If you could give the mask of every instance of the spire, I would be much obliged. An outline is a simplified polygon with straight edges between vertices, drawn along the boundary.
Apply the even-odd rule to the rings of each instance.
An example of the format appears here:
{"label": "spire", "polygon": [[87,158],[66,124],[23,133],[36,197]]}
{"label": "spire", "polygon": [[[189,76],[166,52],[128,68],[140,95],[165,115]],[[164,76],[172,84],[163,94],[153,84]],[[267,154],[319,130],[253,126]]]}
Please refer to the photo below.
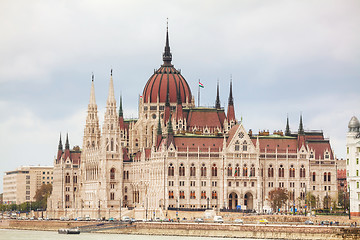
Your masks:
{"label": "spire", "polygon": [[160,117],[157,119],[159,119],[158,122],[157,131],[157,135],[162,135],[162,130],[161,126]]}
{"label": "spire", "polygon": [[96,104],[95,95],[94,80],[94,74],[92,74],[92,80],[91,87],[90,100],[89,104],[91,105],[95,105]]}
{"label": "spire", "polygon": [[108,99],[107,101],[115,102],[114,89],[113,84],[112,71],[113,71],[111,68],[111,74],[109,86]]}
{"label": "spire", "polygon": [[156,148],[158,148],[159,147],[162,140],[162,132],[160,119],[160,115],[159,113],[158,122],[157,132],[156,143]]}
{"label": "spire", "polygon": [[216,109],[220,109],[221,108],[220,104],[219,89],[219,80],[217,83],[217,95],[216,99],[215,106]]}
{"label": "spire", "polygon": [[60,134],[60,138],[58,147],[59,148],[57,149],[62,151],[63,149],[63,147],[61,137],[61,132]]}
{"label": "spire", "polygon": [[180,80],[179,80],[177,92],[177,104],[182,104],[181,97],[180,84]]}
{"label": "spire", "polygon": [[168,22],[167,22],[166,39],[166,43],[163,55],[163,59],[164,63],[163,66],[172,66],[171,63],[172,59],[172,55],[170,51],[169,41],[168,30]]}
{"label": "spire", "polygon": [[122,96],[120,94],[120,97],[119,106],[120,104],[119,109],[119,117],[123,117],[122,101]]}
{"label": "spire", "polygon": [[71,149],[70,148],[68,137],[68,132],[66,138],[65,149],[67,150]]}
{"label": "spire", "polygon": [[169,123],[168,121],[167,130],[167,147],[169,147],[172,142],[174,145],[174,134],[172,124],[171,113],[170,111]]}
{"label": "spire", "polygon": [[229,105],[234,105],[233,101],[232,88],[232,78],[230,81],[230,89],[229,98],[228,105],[231,106]]}
{"label": "spire", "polygon": [[167,87],[167,92],[165,106],[164,122],[166,125],[167,121],[171,118],[169,118],[170,114],[170,107],[169,92],[169,80],[168,78]]}
{"label": "spire", "polygon": [[289,123],[289,119],[287,115],[287,121],[286,125],[285,136],[290,136],[291,132],[290,133]]}
{"label": "spire", "polygon": [[172,119],[171,120],[172,116],[170,111],[170,115],[168,123],[168,134],[173,134]]}
{"label": "spire", "polygon": [[304,134],[304,131],[302,117],[302,113],[300,116],[300,121],[299,125],[298,134]]}

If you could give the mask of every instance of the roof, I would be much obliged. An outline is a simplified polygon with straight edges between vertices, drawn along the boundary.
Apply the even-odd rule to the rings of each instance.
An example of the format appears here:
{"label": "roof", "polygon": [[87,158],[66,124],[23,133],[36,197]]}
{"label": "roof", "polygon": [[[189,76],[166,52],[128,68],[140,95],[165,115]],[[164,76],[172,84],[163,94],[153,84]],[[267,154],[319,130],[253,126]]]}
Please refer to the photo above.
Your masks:
{"label": "roof", "polygon": [[213,128],[217,128],[222,129],[223,127],[223,122],[225,118],[225,115],[224,110],[221,110],[213,108],[193,108],[189,109],[185,109],[188,111],[187,118],[187,125],[189,129],[190,130],[191,130],[196,127],[197,128],[206,128],[204,127]]}
{"label": "roof", "polygon": [[187,151],[188,150],[191,152],[198,152],[196,151],[205,152],[209,152],[209,148],[211,152],[217,152],[222,149],[223,145],[223,137],[219,136],[218,137],[214,136],[209,136],[201,135],[203,136],[193,135],[187,135],[183,136],[179,135],[175,135],[174,137],[175,145],[178,151],[183,152]]}

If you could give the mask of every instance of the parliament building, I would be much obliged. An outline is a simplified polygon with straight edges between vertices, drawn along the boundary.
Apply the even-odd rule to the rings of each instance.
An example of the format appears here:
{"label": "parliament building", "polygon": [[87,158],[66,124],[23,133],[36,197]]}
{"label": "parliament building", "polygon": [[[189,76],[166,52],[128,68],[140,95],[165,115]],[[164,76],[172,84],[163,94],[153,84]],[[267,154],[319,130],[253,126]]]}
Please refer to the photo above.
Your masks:
{"label": "parliament building", "polygon": [[263,131],[255,133],[247,129],[236,117],[234,104],[236,98],[232,91],[232,82],[230,82],[228,103],[226,110],[220,105],[219,86],[213,107],[196,107],[191,89],[179,70],[173,66],[169,43],[169,37],[167,32],[162,66],[155,71],[146,83],[142,94],[139,98],[138,119],[125,119],[123,115],[122,99],[117,103],[114,94],[113,77],[111,72],[106,109],[102,126],[100,126],[95,94],[94,77],[91,82],[90,98],[85,123],[82,148],[71,150],[67,136],[64,149],[60,136],[58,152],[54,161],[53,182],[53,192],[48,201],[48,216],[53,217],[66,216],[72,218],[88,216],[92,218],[115,217],[127,214],[139,218],[166,217],[167,211],[192,209],[239,210],[262,212],[276,211],[270,207],[269,192],[277,188],[285,188],[289,193],[289,201],[283,210],[288,210],[295,205],[297,209],[305,209],[305,194],[311,192],[317,199],[321,208],[325,198],[337,200],[336,161],[329,140],[324,138],[322,131],[304,131],[301,115],[297,132],[291,131],[287,120],[285,131]]}

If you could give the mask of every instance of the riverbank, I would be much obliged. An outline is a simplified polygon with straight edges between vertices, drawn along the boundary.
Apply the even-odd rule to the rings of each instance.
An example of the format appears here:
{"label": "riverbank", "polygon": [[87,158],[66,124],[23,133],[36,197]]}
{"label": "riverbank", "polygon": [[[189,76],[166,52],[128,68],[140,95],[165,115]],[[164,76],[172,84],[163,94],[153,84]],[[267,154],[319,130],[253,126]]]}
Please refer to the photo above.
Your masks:
{"label": "riverbank", "polygon": [[[360,228],[338,227],[310,226],[261,225],[259,224],[249,225],[219,224],[207,223],[203,224],[189,223],[174,223],[146,222],[148,223],[138,222],[134,227],[128,228],[99,231],[104,233],[123,234],[156,235],[188,236],[211,237],[242,238],[280,239],[360,239]],[[90,222],[62,221],[29,221],[7,220],[0,222],[0,228],[7,229],[38,230],[56,231],[61,228],[71,228],[94,224]]]}

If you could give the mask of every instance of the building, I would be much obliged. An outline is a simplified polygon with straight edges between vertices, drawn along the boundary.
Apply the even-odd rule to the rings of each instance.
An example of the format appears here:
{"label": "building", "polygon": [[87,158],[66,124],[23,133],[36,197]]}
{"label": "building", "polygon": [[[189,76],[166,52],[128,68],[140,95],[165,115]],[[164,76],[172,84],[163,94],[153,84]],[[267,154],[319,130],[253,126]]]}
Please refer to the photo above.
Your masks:
{"label": "building", "polygon": [[360,216],[360,177],[359,173],[360,169],[359,159],[360,155],[360,123],[358,119],[354,115],[348,124],[347,143],[346,145],[347,149],[346,159],[347,179],[350,196],[350,212],[352,216]]}
{"label": "building", "polygon": [[40,188],[42,184],[53,184],[53,166],[21,166],[15,170],[6,172],[3,178],[3,200],[4,204],[20,204],[24,202],[29,202],[34,201],[36,190]]}
{"label": "building", "polygon": [[[84,131],[83,144],[80,161],[76,160],[76,168],[70,164],[73,160],[70,153],[60,161],[68,161],[69,167],[64,170],[63,163],[55,162],[54,168],[55,176],[54,182],[62,182],[61,186],[54,184],[53,196],[48,201],[49,210],[56,218],[65,215],[72,217],[89,215],[94,218],[115,217],[132,209],[134,216],[144,219],[155,216],[165,217],[168,210],[203,209],[210,207],[215,209],[232,210],[239,208],[259,212],[271,210],[268,196],[270,191],[279,187],[287,189],[290,194],[290,200],[284,210],[288,210],[295,205],[297,209],[305,209],[305,194],[311,192],[318,200],[318,206],[324,206],[324,199],[335,200],[337,195],[336,162],[329,140],[324,138],[322,131],[304,131],[301,115],[298,132],[291,132],[288,118],[285,132],[277,131],[272,134],[265,131],[255,134],[236,119],[231,81],[227,109],[221,108],[218,84],[214,108],[196,107],[190,87],[180,72],[172,64],[168,32],[167,32],[162,66],[154,72],[145,85],[142,95],[139,99],[139,119],[124,120],[121,97],[118,112],[114,92],[112,70],[110,76],[109,90],[103,125],[100,130],[97,106],[95,99],[94,75],[91,82],[90,98]],[[63,182],[64,174],[73,172],[80,176],[77,183],[77,191],[64,198],[64,189],[72,189],[74,183],[71,176],[69,182]]]}

